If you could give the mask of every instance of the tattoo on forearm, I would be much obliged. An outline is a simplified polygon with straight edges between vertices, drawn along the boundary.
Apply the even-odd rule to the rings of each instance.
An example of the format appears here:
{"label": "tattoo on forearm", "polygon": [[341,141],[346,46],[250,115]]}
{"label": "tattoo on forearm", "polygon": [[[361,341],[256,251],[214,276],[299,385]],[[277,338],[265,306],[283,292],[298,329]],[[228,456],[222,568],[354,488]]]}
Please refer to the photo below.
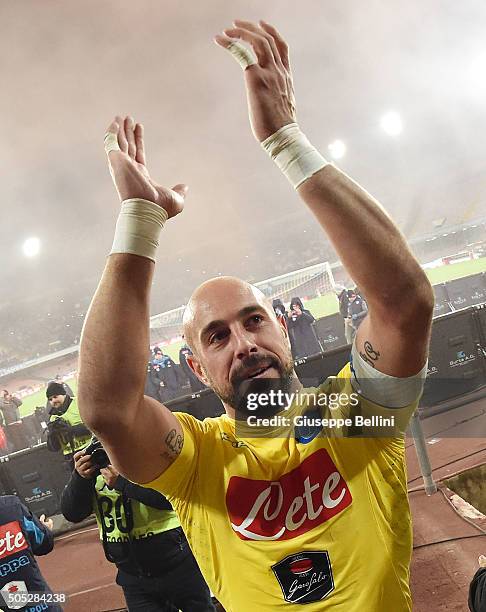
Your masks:
{"label": "tattoo on forearm", "polygon": [[176,429],[172,429],[166,436],[165,443],[172,453],[178,455],[182,451],[183,443],[183,434],[177,434]]}
{"label": "tattoo on forearm", "polygon": [[374,349],[369,341],[365,341],[364,348],[365,352],[360,351],[360,356],[371,366],[376,368],[375,362],[379,359],[381,353]]}

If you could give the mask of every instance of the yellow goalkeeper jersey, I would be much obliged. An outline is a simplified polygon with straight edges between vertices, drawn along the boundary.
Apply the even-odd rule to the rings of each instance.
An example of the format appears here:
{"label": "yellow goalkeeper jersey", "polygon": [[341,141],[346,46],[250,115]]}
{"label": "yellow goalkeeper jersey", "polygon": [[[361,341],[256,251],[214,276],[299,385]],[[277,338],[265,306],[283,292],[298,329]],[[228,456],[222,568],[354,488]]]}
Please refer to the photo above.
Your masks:
{"label": "yellow goalkeeper jersey", "polygon": [[[145,486],[158,490],[167,496],[177,512],[196,559],[209,586],[227,612],[305,611],[314,612],[407,612],[411,610],[409,572],[412,544],[411,520],[407,494],[403,434],[394,434],[387,437],[366,437],[374,428],[350,428],[346,438],[325,430],[305,444],[293,435],[252,438],[240,435],[233,419],[225,415],[200,422],[189,414],[176,413],[184,433],[184,445],[180,455],[163,474]],[[395,430],[402,433],[419,400],[405,408],[389,409],[360,398],[354,413],[366,418],[395,419]],[[353,394],[349,364],[335,377],[331,377],[318,389],[306,390],[310,395]],[[349,415],[349,409],[341,406],[330,411],[333,417]]]}

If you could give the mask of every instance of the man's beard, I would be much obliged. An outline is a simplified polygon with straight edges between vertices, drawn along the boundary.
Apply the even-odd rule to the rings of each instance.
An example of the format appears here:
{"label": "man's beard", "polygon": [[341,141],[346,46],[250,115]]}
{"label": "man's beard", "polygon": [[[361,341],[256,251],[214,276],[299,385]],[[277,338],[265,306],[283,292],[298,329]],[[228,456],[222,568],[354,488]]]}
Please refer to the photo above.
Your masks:
{"label": "man's beard", "polygon": [[[272,391],[286,393],[290,390],[294,379],[294,367],[290,352],[287,364],[283,363],[275,357],[270,355],[251,355],[242,361],[241,366],[231,378],[230,385],[223,388],[218,385],[206,374],[213,390],[223,402],[235,410],[237,420],[246,420],[249,415],[256,415],[264,417],[272,416],[287,407],[286,401],[276,402],[252,411],[248,409],[248,395],[253,394],[270,396]],[[254,368],[258,368],[259,364],[263,367],[273,367],[279,374],[271,378],[244,378],[244,372]]]}

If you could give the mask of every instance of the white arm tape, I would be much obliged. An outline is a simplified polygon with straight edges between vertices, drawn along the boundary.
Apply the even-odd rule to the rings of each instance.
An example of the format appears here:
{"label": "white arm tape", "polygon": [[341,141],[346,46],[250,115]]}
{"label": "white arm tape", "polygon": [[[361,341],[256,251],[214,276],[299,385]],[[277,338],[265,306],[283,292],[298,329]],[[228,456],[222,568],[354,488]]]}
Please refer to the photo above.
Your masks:
{"label": "white arm tape", "polygon": [[401,378],[390,376],[379,371],[365,361],[360,355],[356,347],[357,343],[353,342],[351,353],[351,365],[352,375],[351,382],[354,389],[367,400],[388,408],[402,408],[410,405],[421,395],[427,372],[427,362],[419,373],[411,377]]}
{"label": "white arm tape", "polygon": [[324,167],[330,163],[312,146],[306,137],[301,131],[297,123],[292,123],[284,126],[261,143],[262,147],[264,148],[293,186],[295,189],[312,176]]}
{"label": "white arm tape", "polygon": [[248,48],[238,41],[234,41],[227,48],[227,49],[240,65],[243,70],[247,68],[252,65],[257,64],[257,60],[252,50]]}
{"label": "white arm tape", "polygon": [[122,202],[120,213],[117,221],[113,245],[110,254],[119,253],[128,253],[138,255],[156,261],[156,252],[159,242],[160,232],[168,218],[166,210],[151,201],[140,199],[129,199]]}

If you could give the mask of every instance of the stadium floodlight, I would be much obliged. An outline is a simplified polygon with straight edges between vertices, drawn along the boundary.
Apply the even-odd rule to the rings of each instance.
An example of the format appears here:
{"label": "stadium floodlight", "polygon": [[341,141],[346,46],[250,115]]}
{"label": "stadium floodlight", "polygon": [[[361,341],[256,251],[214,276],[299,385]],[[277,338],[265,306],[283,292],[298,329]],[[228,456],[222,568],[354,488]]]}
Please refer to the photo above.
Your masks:
{"label": "stadium floodlight", "polygon": [[392,136],[396,136],[400,134],[403,129],[403,125],[402,120],[400,116],[397,112],[393,111],[388,111],[382,118],[380,123],[382,128],[388,135]]}
{"label": "stadium floodlight", "polygon": [[29,257],[33,257],[37,255],[40,251],[40,239],[36,237],[32,237],[25,240],[22,248],[25,256]]}
{"label": "stadium floodlight", "polygon": [[346,152],[346,147],[345,143],[341,140],[337,139],[328,145],[328,149],[331,157],[336,160],[343,158]]}

